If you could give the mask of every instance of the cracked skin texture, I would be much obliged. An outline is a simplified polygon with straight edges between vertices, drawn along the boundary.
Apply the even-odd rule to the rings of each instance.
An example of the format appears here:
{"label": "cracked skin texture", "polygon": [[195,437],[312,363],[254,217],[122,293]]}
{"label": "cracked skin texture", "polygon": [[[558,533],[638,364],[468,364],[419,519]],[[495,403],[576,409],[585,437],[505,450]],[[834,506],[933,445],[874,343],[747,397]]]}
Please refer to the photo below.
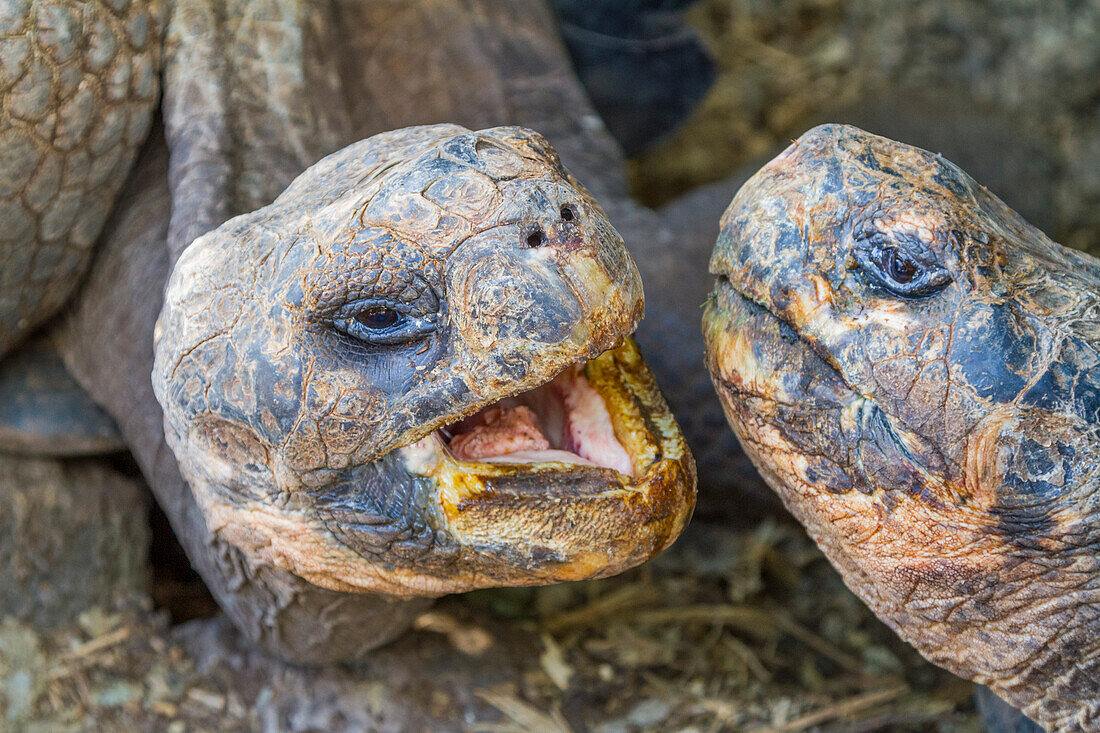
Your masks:
{"label": "cracked skin texture", "polygon": [[878,615],[933,662],[988,686],[1051,731],[1086,731],[1100,727],[1100,315],[1100,261],[1054,243],[951,163],[939,156],[846,126],[828,125],[810,130],[745,184],[726,211],[710,268],[720,279],[703,315],[708,366],[733,430],[764,476],[841,572],[848,584]]}
{"label": "cracked skin texture", "polygon": [[0,9],[0,357],[6,353],[27,334],[59,310],[77,286],[90,261],[95,242],[140,145],[147,137],[158,96],[164,14],[160,1],[135,0],[106,3],[69,0],[13,0]]}
{"label": "cracked skin texture", "polygon": [[[185,249],[170,278],[157,331],[153,384],[165,414],[165,435],[212,531],[256,565],[272,565],[332,590],[433,596],[487,586],[537,584],[610,575],[642,562],[666,547],[682,530],[694,501],[694,467],[680,433],[632,343],[621,344],[642,318],[641,280],[621,240],[587,192],[565,170],[544,138],[523,128],[496,128],[475,133],[451,124],[384,132],[327,157],[303,173],[271,205],[231,220]],[[425,471],[400,450],[500,399],[538,387],[578,361],[586,362],[587,379],[604,394],[619,439],[633,459],[634,476],[595,466],[544,464],[489,465],[460,461]],[[408,325],[395,336],[348,331],[346,319],[381,306],[403,314]]]}

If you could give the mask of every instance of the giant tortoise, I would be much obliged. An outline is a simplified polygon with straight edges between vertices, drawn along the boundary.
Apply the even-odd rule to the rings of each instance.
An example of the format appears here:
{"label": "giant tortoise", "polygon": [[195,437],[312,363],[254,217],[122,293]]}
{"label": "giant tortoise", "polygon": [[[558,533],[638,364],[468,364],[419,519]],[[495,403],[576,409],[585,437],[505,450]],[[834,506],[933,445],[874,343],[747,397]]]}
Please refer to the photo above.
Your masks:
{"label": "giant tortoise", "polygon": [[[237,222],[293,219],[303,204],[335,212],[340,206],[310,186],[360,164],[347,149],[311,170],[281,199],[265,209],[301,172],[326,154],[385,129],[451,120],[473,129],[506,122],[540,129],[598,197],[612,222],[627,236],[644,280],[664,285],[649,292],[650,313],[637,335],[701,459],[705,482],[741,484],[729,434],[710,434],[716,424],[697,360],[698,246],[718,218],[713,190],[656,214],[628,201],[620,172],[621,157],[568,70],[547,14],[537,3],[471,2],[272,3],[181,0],[171,3],[13,3],[2,18],[18,31],[3,41],[10,48],[3,128],[14,157],[37,161],[29,180],[13,177],[5,202],[16,223],[70,220],[49,232],[67,239],[22,235],[0,247],[20,295],[10,302],[10,349],[68,299],[67,311],[47,329],[71,373],[115,421],[196,564],[229,613],[248,635],[291,659],[318,661],[353,658],[396,633],[423,604],[344,592],[410,579],[411,558],[448,549],[410,522],[424,497],[425,475],[401,483],[402,494],[383,508],[348,493],[336,474],[370,457],[362,424],[359,445],[330,452],[319,427],[345,416],[303,399],[304,425],[287,425],[285,387],[299,377],[274,367],[311,365],[312,399],[357,379],[330,348],[338,341],[364,360],[372,355],[343,330],[404,328],[424,314],[372,306],[354,314],[323,313],[334,329],[323,333],[308,300],[284,279],[269,312],[271,326],[301,325],[300,340],[286,340],[287,330],[247,333],[223,309],[264,306],[218,281],[203,267],[235,254],[272,275],[282,263],[262,254],[290,251],[282,230],[219,252]],[[554,192],[573,191],[598,236],[608,234],[601,218],[539,137],[512,129],[473,133],[449,126],[385,135],[356,149],[392,151],[402,136],[421,137],[420,154],[359,183],[387,187],[381,200],[401,211],[387,235],[403,241],[433,213],[410,203],[411,172],[432,159],[454,164],[475,182],[493,165],[478,154],[498,146]],[[536,443],[547,431],[525,417],[521,398],[480,413],[473,421],[442,423],[479,405],[469,402],[446,419],[437,413],[420,424],[426,438],[383,460],[380,469],[445,476],[450,498],[471,488],[432,447],[457,438],[473,451],[498,444],[502,432]],[[183,264],[198,273],[195,292],[176,281],[161,332],[158,389],[169,406],[168,433],[197,489],[192,493],[163,434],[164,419],[146,377],[153,369],[154,324],[169,271],[184,247],[199,238]],[[98,146],[35,146],[36,133],[58,124],[60,110],[73,109]],[[139,144],[142,148],[75,300],[68,298],[95,239],[68,234],[75,222],[97,231]],[[192,341],[201,362],[180,351],[191,315],[210,341],[228,344],[220,373],[202,335]],[[568,204],[539,211],[541,235],[568,233]],[[293,538],[316,538],[321,531],[323,562],[296,562]],[[251,530],[231,521],[243,502],[272,510]],[[379,441],[410,436],[407,413],[386,416]],[[482,462],[473,489],[517,472],[496,462]],[[455,587],[438,583],[439,564],[413,579],[427,596]],[[326,240],[325,253],[340,257],[332,245],[355,247],[365,262],[373,255],[368,241]],[[367,574],[349,573],[348,555],[382,557]],[[57,153],[65,154],[66,185],[51,188],[50,171]],[[90,450],[69,434],[35,450]],[[156,91],[146,95],[149,63],[152,82],[163,81],[162,117],[154,117]],[[102,430],[102,415],[66,392],[64,408],[91,412]],[[516,582],[516,577],[489,579],[483,565],[466,577],[471,583]],[[262,503],[271,478],[296,488]],[[229,332],[241,328],[250,355],[234,354]],[[387,368],[371,398],[386,399],[386,378],[408,379]],[[302,505],[329,486],[320,517]],[[90,28],[111,29],[100,46],[79,35]],[[497,512],[485,527],[524,530]],[[26,79],[36,74],[54,84],[46,95]],[[269,443],[275,437],[299,440],[288,453]],[[549,563],[524,536],[517,547]],[[50,363],[42,341],[28,359]],[[473,143],[473,153],[451,155],[462,139]],[[632,347],[609,355],[633,365]],[[548,248],[531,244],[526,256],[533,262]],[[253,354],[260,373],[238,368]],[[521,567],[507,562],[489,568],[503,574]],[[173,380],[177,367],[193,379],[190,385]],[[530,368],[521,357],[501,369]],[[61,204],[29,197],[62,194]]]}
{"label": "giant tortoise", "polygon": [[845,126],[825,124],[804,134],[743,186],[724,215],[711,266],[719,281],[703,315],[708,364],[729,421],[764,477],[811,534],[851,587],[882,619],[933,662],[986,685],[1051,731],[1082,731],[1100,728],[1100,524],[1097,499],[1100,444],[1100,260],[1054,243],[944,157]]}
{"label": "giant tortoise", "polygon": [[[576,82],[546,9],[536,2],[174,2],[8,3],[4,13],[3,159],[21,175],[7,177],[1,253],[5,283],[3,347],[9,352],[39,328],[92,401],[83,403],[60,380],[46,396],[63,413],[112,417],[185,549],[221,605],[248,636],[289,659],[316,662],[354,658],[401,631],[432,595],[475,587],[596,576],[642,561],[675,538],[692,509],[692,459],[628,337],[642,313],[637,273],[601,210],[555,157],[585,180],[619,230],[630,236],[641,276],[673,284],[651,294],[652,316],[637,337],[659,373],[669,375],[670,401],[695,424],[688,431],[714,476],[730,476],[733,438],[708,429],[721,420],[698,360],[697,307],[704,281],[681,253],[689,246],[701,259],[716,215],[709,197],[663,216],[632,203],[625,193],[621,154]],[[563,404],[573,400],[605,444],[609,422],[619,445],[610,458],[561,440]],[[53,453],[92,449],[68,428],[22,446]],[[157,402],[152,387],[154,327],[169,273],[180,258],[158,333]],[[485,462],[507,446],[552,463]],[[48,364],[50,351],[37,341],[33,358],[4,362]],[[381,134],[397,127],[443,121],[463,124]],[[517,128],[469,131],[506,122],[537,129],[549,139]],[[610,409],[589,411],[601,391]],[[519,396],[552,380],[542,395]],[[479,316],[500,320],[494,331]]]}

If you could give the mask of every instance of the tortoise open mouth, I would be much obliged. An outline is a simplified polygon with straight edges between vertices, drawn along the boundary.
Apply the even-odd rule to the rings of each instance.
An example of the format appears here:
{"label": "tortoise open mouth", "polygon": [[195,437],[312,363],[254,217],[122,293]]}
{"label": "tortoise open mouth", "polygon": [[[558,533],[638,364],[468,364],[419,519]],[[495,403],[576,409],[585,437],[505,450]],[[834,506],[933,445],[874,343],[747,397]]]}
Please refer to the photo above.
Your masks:
{"label": "tortoise open mouth", "polygon": [[494,585],[524,585],[611,575],[643,562],[669,545],[683,529],[695,504],[695,468],[686,442],[633,340],[628,340],[584,363],[572,365],[539,387],[505,397],[399,451],[408,471],[429,480],[429,521],[475,557],[499,558],[486,565],[469,558],[470,573],[460,578],[452,576],[439,588],[449,591]]}
{"label": "tortoise open mouth", "polygon": [[517,464],[556,463],[603,466],[627,475],[634,474],[630,457],[616,436],[606,401],[588,379],[582,363],[570,367],[549,382],[532,390],[493,403],[468,418],[439,431],[440,437],[457,460]]}
{"label": "tortoise open mouth", "polygon": [[682,435],[649,370],[630,339],[584,363],[573,364],[542,385],[492,402],[469,416],[436,431],[416,443],[401,449],[412,473],[442,477],[449,473],[498,477],[527,473],[564,472],[600,473],[624,485],[643,479],[648,470],[662,459],[680,460],[688,453]]}

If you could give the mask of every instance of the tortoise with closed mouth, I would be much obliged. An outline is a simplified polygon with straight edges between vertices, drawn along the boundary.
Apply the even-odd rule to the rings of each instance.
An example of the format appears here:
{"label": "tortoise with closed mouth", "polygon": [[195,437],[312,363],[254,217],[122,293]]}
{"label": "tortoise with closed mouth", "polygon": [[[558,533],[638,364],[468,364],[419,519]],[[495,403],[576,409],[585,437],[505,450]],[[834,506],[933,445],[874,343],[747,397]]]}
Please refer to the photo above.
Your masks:
{"label": "tortoise with closed mouth", "polygon": [[860,597],[901,636],[933,662],[985,685],[1051,731],[1094,731],[1100,723],[1100,526],[1097,509],[1100,442],[1100,260],[1054,243],[943,157],[842,125],[824,125],[806,133],[743,185],[725,214],[710,268],[719,280],[703,316],[708,366],[730,423],[761,472]]}

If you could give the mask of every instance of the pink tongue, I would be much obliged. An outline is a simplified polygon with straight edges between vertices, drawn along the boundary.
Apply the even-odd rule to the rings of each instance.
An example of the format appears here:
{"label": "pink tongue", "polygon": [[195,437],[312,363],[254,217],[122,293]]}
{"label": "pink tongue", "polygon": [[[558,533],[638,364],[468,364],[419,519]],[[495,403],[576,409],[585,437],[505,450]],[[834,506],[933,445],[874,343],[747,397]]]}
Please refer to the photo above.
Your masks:
{"label": "pink tongue", "polygon": [[561,381],[561,388],[567,416],[567,432],[571,449],[582,458],[594,464],[614,469],[626,475],[632,475],[633,471],[630,458],[615,436],[609,413],[603,399],[584,377]]}
{"label": "pink tongue", "polygon": [[523,451],[539,451],[549,449],[550,443],[537,426],[537,419],[533,411],[527,407],[522,405],[514,407],[491,407],[478,416],[482,423],[468,431],[455,436],[450,443],[450,450],[459,460],[475,460]]}

